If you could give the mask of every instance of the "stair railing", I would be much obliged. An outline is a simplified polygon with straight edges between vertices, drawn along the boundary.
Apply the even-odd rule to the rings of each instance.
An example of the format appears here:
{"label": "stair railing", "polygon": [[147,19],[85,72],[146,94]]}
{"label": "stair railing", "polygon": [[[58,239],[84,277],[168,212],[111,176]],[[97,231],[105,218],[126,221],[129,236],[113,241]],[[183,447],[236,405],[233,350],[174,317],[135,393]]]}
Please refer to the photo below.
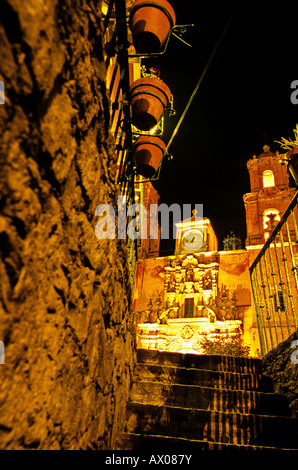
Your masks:
{"label": "stair railing", "polygon": [[297,329],[298,301],[298,242],[297,209],[298,191],[280,220],[273,230],[263,247],[250,267],[251,282],[262,356],[286,339]]}

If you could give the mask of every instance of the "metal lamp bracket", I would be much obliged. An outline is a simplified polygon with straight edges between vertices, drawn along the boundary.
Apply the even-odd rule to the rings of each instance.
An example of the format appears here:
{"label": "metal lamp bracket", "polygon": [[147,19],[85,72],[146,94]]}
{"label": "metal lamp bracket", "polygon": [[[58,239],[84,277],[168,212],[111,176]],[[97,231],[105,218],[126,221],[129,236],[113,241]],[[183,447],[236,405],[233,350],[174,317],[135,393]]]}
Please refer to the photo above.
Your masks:
{"label": "metal lamp bracket", "polygon": [[190,47],[192,47],[192,46],[182,39],[182,36],[186,31],[188,27],[193,27],[196,25],[192,24],[187,24],[189,25],[176,25],[172,27],[168,35],[167,40],[162,51],[158,52],[150,53],[134,54],[130,54],[129,53],[128,58],[149,58],[162,55],[166,52],[171,35],[175,36],[178,39]]}

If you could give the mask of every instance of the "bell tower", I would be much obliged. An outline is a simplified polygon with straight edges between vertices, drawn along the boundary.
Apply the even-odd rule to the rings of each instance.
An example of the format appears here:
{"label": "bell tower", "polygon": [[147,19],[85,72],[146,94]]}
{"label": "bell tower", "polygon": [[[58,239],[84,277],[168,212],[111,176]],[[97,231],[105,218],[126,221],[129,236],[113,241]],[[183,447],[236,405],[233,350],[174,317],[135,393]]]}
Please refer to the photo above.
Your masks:
{"label": "bell tower", "polygon": [[263,145],[263,151],[258,157],[254,155],[247,163],[250,179],[250,187],[251,191],[243,196],[246,213],[247,236],[246,243],[247,246],[258,245],[263,245],[284,213],[296,192],[295,188],[290,188],[286,165],[281,162],[281,156],[270,151],[269,145]]}

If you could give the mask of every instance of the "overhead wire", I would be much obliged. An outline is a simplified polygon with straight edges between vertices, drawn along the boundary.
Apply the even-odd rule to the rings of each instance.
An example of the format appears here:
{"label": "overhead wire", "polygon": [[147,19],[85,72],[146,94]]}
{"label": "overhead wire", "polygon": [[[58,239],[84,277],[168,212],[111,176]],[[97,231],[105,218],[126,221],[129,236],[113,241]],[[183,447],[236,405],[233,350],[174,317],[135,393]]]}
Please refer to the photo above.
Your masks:
{"label": "overhead wire", "polygon": [[180,127],[191,104],[204,78],[210,66],[219,46],[221,43],[227,31],[234,16],[238,1],[235,4],[231,14],[217,42],[214,47],[210,56],[196,85],[190,97],[180,118],[172,134],[166,147],[165,155],[168,151],[168,150]]}

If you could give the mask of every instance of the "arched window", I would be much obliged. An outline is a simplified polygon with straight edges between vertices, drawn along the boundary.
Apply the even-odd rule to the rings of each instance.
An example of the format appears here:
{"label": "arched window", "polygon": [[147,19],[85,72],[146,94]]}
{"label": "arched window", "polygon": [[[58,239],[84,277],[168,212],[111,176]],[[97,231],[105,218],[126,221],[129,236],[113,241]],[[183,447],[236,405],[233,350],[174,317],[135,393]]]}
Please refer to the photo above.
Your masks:
{"label": "arched window", "polygon": [[263,219],[264,237],[266,241],[267,239],[274,228],[280,220],[281,216],[280,218],[279,211],[276,209],[268,209],[264,211],[263,215]]}
{"label": "arched window", "polygon": [[263,187],[270,187],[275,186],[275,180],[273,171],[269,170],[267,170],[263,172]]}

